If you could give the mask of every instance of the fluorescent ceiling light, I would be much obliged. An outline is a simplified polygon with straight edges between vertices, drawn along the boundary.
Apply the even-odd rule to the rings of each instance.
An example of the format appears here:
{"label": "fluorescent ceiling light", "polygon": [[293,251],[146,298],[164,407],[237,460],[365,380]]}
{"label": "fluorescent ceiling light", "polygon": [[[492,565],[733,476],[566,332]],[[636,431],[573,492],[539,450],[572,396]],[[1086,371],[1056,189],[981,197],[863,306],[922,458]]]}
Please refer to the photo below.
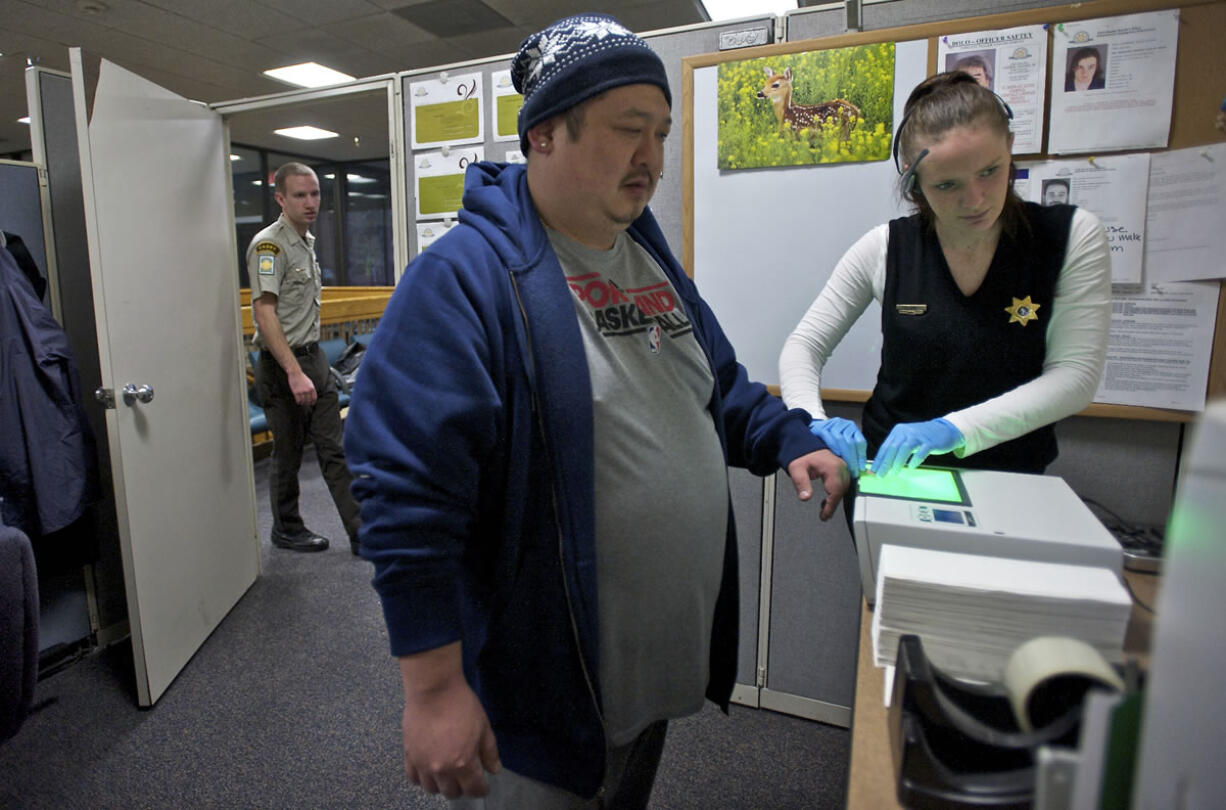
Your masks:
{"label": "fluorescent ceiling light", "polygon": [[17,122],[28,125],[30,124],[30,118],[28,115],[17,119]]}
{"label": "fluorescent ceiling light", "polygon": [[351,183],[356,183],[360,184],[365,183],[373,183],[377,181],[375,179],[355,174],[346,174],[347,181]]}
{"label": "fluorescent ceiling light", "polygon": [[781,15],[790,10],[795,10],[798,6],[797,0],[700,0],[705,8],[711,21],[719,21],[737,19],[765,14]]}
{"label": "fluorescent ceiling light", "polygon": [[299,126],[274,130],[275,133],[286,137],[304,140],[317,140],[338,137],[337,133],[311,126]]}
{"label": "fluorescent ceiling light", "polygon": [[230,154],[229,158],[232,162],[242,160],[241,156],[234,154]]}
{"label": "fluorescent ceiling light", "polygon": [[263,71],[264,75],[292,85],[311,88],[320,87],[352,81],[356,78],[314,62],[309,62]]}

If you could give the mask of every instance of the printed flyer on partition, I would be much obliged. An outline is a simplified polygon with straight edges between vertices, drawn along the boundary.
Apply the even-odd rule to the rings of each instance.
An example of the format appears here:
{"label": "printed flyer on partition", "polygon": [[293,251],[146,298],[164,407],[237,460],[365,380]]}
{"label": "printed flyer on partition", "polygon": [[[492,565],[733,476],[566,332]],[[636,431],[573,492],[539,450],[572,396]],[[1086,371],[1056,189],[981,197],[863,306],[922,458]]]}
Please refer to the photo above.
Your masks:
{"label": "printed flyer on partition", "polygon": [[1005,29],[974,32],[940,37],[938,41],[938,67],[945,71],[959,70],[968,73],[981,85],[995,92],[1008,106],[1012,113],[1011,128],[1014,134],[1013,154],[1027,154],[1041,152],[1044,123],[1043,93],[1046,82],[1047,33],[1043,25],[1036,25]]}

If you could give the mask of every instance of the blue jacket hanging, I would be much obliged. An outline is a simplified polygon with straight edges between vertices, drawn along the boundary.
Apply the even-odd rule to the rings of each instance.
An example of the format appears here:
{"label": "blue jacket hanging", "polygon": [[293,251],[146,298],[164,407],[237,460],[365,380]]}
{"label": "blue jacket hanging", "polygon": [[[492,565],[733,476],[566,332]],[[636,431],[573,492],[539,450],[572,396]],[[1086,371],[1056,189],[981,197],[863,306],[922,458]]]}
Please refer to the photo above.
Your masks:
{"label": "blue jacket hanging", "polygon": [[66,335],[37,296],[32,285],[8,250],[0,250],[0,519],[35,538],[69,526],[98,495],[97,462],[93,435],[81,404],[79,377]]}

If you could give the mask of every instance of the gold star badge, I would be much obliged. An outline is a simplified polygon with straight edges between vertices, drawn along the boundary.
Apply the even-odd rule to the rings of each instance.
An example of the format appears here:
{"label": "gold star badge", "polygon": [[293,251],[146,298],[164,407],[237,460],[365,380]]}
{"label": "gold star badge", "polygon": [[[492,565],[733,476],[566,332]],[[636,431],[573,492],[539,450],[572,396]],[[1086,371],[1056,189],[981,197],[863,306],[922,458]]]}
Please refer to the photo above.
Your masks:
{"label": "gold star badge", "polygon": [[1041,305],[1032,303],[1030,296],[1026,296],[1024,299],[1012,298],[1012,305],[1004,309],[1011,315],[1009,323],[1019,323],[1024,327],[1029,321],[1038,319],[1037,310]]}

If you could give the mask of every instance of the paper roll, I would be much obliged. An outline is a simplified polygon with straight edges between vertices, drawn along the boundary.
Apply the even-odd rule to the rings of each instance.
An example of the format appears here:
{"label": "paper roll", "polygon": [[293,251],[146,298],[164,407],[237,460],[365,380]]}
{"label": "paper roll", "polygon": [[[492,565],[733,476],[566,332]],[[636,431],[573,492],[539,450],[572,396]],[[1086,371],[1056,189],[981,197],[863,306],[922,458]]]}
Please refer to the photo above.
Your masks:
{"label": "paper roll", "polygon": [[1034,638],[1020,645],[1012,654],[1005,668],[1003,681],[1018,725],[1025,732],[1041,728],[1081,703],[1087,691],[1094,687],[1103,687],[1115,691],[1124,691],[1123,680],[1095,648],[1083,641],[1069,637],[1045,636]]}

